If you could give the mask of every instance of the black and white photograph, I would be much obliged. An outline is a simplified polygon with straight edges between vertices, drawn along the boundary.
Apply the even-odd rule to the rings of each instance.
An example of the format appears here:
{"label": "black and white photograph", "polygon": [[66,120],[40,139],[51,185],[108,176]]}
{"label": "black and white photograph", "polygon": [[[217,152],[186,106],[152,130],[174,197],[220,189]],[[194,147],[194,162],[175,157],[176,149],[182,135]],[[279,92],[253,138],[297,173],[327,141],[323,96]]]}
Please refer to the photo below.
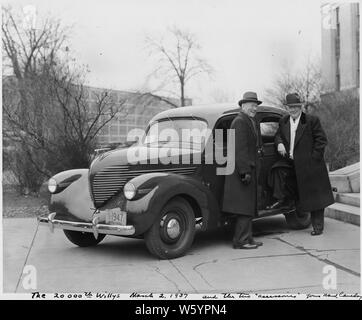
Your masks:
{"label": "black and white photograph", "polygon": [[[225,307],[205,305],[206,301],[285,299],[303,300],[310,299],[361,300],[360,210],[360,1],[335,2],[304,0],[247,1],[229,0],[135,0],[61,0],[3,0],[1,9],[2,68],[2,219],[2,299],[97,300],[176,300],[180,302],[196,298],[202,306],[177,310],[178,314],[227,314]],[[158,315],[167,318],[174,310],[165,304],[157,309],[141,305],[132,311],[135,315]]]}

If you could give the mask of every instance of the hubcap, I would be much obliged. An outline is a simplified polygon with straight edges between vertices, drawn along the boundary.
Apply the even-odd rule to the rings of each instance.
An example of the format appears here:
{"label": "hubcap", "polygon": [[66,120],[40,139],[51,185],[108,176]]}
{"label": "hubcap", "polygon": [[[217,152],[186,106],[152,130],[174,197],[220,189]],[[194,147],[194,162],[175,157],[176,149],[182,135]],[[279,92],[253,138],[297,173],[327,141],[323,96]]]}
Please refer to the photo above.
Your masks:
{"label": "hubcap", "polygon": [[176,239],[180,234],[180,224],[178,220],[173,218],[168,221],[166,229],[167,235],[172,239]]}

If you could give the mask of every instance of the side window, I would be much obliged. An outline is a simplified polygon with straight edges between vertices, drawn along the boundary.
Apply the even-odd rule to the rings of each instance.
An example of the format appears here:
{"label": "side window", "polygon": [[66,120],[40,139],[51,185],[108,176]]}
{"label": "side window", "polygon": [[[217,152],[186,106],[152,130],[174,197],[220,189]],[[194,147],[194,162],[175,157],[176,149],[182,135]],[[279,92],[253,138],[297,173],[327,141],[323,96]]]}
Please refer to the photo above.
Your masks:
{"label": "side window", "polygon": [[263,143],[273,142],[274,140],[275,135],[278,129],[280,117],[276,116],[272,115],[274,116],[266,116],[260,119],[260,127],[262,139]]}

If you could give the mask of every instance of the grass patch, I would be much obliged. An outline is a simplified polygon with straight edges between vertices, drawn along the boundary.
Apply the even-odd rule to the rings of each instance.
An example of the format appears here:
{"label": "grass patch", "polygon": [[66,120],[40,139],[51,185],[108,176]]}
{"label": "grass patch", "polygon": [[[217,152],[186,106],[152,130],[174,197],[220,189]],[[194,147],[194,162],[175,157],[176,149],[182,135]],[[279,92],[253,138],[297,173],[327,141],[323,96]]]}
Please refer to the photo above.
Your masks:
{"label": "grass patch", "polygon": [[36,217],[40,215],[48,213],[48,204],[50,195],[46,187],[42,187],[38,195],[33,194],[25,195],[20,195],[16,187],[12,186],[3,186],[3,218],[17,218]]}

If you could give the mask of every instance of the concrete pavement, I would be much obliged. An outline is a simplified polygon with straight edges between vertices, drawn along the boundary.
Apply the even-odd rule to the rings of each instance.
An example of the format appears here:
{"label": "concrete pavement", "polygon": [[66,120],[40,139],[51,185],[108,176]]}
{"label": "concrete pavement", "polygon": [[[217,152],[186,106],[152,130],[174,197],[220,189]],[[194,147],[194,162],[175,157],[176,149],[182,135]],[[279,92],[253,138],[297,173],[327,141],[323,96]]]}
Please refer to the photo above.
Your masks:
{"label": "concrete pavement", "polygon": [[[258,241],[263,241],[264,245],[256,250],[234,250],[231,246],[231,235],[222,230],[197,234],[192,248],[186,256],[169,261],[159,260],[149,254],[143,240],[128,239],[108,236],[98,246],[89,248],[78,248],[68,241],[61,230],[55,230],[53,235],[46,227],[38,227],[35,219],[3,219],[4,241],[4,293],[29,292],[23,288],[22,271],[25,265],[33,265],[37,271],[37,290],[44,292],[66,292],[103,291],[127,293],[134,292],[157,292],[172,293],[176,292],[199,293],[248,292],[285,293],[360,292],[360,227],[326,218],[325,234],[318,237],[310,237],[310,230],[293,231],[288,229],[283,216],[262,219],[254,222],[254,231]],[[323,285],[324,274],[322,269],[327,265],[333,265],[337,271],[337,290],[324,290]]]}

